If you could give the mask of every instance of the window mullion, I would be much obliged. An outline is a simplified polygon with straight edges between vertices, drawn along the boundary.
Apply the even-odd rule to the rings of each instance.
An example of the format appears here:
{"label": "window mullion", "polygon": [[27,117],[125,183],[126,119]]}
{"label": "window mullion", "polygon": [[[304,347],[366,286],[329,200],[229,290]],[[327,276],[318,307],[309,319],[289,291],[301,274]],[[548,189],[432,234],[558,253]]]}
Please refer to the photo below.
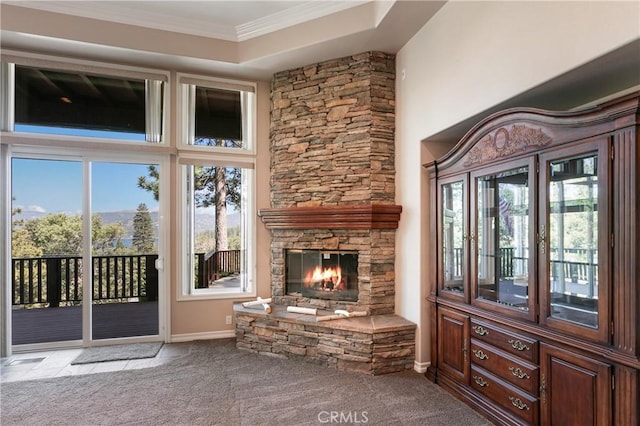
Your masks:
{"label": "window mullion", "polygon": [[188,145],[193,145],[195,138],[195,121],[196,89],[196,85],[185,85],[183,88],[183,92],[185,96],[185,100],[186,108],[183,109],[184,137],[185,138],[184,142]]}
{"label": "window mullion", "polygon": [[14,83],[15,79],[15,68],[14,64],[6,62],[0,62],[0,130],[11,132],[14,130],[14,107],[15,87]]}
{"label": "window mullion", "polygon": [[145,82],[146,103],[145,112],[146,141],[153,143],[162,143],[162,118],[163,82],[156,80],[147,80]]}

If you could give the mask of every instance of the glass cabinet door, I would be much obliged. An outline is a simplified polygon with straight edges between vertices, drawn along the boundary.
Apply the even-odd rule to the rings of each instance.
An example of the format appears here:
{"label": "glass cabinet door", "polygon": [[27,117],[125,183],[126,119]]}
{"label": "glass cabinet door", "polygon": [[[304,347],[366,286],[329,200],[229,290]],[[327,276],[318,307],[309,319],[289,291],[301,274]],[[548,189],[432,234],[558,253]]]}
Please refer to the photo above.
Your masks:
{"label": "glass cabinet door", "polygon": [[507,314],[533,319],[535,296],[529,289],[533,288],[534,262],[530,248],[535,242],[532,231],[534,224],[533,208],[535,176],[534,158],[526,161],[514,162],[505,167],[483,170],[481,174],[473,174],[474,192],[472,211],[472,232],[476,234],[472,242],[472,295],[473,303],[483,305],[484,308],[498,310]]}
{"label": "glass cabinet door", "polygon": [[545,278],[544,300],[541,306],[541,321],[567,331],[576,331],[588,336],[606,339],[607,309],[607,289],[600,286],[606,273],[607,261],[602,262],[600,253],[606,253],[608,244],[607,211],[598,207],[606,206],[606,192],[603,188],[607,174],[607,143],[587,145],[583,148],[599,148],[581,155],[567,150],[543,157],[545,172],[543,177],[544,191],[541,201],[540,250],[544,257],[541,270]]}
{"label": "glass cabinet door", "polygon": [[467,240],[467,191],[466,176],[446,181],[439,186],[440,196],[439,216],[441,235],[440,234],[441,250],[439,256],[440,260],[439,287],[441,295],[456,295],[460,297],[465,295],[466,270],[468,266],[465,259],[467,251],[465,247]]}

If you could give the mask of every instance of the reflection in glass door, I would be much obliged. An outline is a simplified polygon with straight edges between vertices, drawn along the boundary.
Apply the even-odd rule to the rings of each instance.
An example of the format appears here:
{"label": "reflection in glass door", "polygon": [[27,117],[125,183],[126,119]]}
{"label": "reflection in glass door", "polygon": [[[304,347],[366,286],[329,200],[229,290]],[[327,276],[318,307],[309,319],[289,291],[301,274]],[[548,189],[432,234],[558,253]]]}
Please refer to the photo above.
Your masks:
{"label": "reflection in glass door", "polygon": [[92,251],[92,320],[91,339],[96,340],[140,336],[158,335],[158,272],[155,265],[158,255],[158,194],[157,177],[158,165],[147,165],[123,163],[92,162],[91,169]]}
{"label": "reflection in glass door", "polygon": [[463,179],[453,182],[443,184],[441,188],[441,212],[442,234],[441,238],[442,244],[442,291],[449,291],[463,295],[466,271],[465,256],[465,242],[467,238],[466,218],[463,212],[466,206],[465,185]]}
{"label": "reflection in glass door", "polygon": [[477,249],[474,258],[476,284],[471,290],[476,302],[483,303],[490,303],[492,307],[529,317],[533,315],[533,296],[529,292],[531,263],[532,261],[529,249],[533,241],[531,232],[532,218],[530,207],[533,192],[530,181],[530,171],[534,166],[528,162],[519,166],[513,162],[514,168],[503,170],[499,168],[493,173],[476,177],[476,198],[475,224],[477,239]]}
{"label": "reflection in glass door", "polygon": [[12,345],[19,345],[76,340],[82,340],[82,283],[84,272],[82,261],[82,220],[83,166],[81,161],[51,160],[20,158],[13,158],[11,168],[11,261]]}
{"label": "reflection in glass door", "polygon": [[597,155],[593,154],[587,157],[554,161],[550,163],[549,204],[548,232],[550,241],[549,259],[550,267],[549,281],[550,301],[550,316],[556,318],[594,328],[598,327],[598,194],[598,178]]}

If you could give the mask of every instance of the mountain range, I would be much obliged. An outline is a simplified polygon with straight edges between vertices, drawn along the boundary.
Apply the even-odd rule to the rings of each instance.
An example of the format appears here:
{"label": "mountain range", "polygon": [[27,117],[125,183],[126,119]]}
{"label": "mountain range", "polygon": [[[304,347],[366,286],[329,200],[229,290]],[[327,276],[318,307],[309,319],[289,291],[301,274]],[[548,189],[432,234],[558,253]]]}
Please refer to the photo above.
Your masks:
{"label": "mountain range", "polygon": [[[125,240],[129,238],[133,235],[133,221],[136,211],[122,210],[124,211],[102,212],[97,213],[102,219],[103,224],[121,223],[127,231],[127,235],[125,236]],[[215,218],[212,212],[205,213],[196,213],[195,227],[196,235],[204,232],[214,230]],[[32,211],[27,211],[13,216],[13,220],[21,220],[28,221],[46,216],[49,213]],[[228,229],[240,226],[240,213],[237,212],[227,215]],[[158,211],[150,212],[156,233],[158,226]],[[74,213],[66,213],[69,214],[76,214]]]}

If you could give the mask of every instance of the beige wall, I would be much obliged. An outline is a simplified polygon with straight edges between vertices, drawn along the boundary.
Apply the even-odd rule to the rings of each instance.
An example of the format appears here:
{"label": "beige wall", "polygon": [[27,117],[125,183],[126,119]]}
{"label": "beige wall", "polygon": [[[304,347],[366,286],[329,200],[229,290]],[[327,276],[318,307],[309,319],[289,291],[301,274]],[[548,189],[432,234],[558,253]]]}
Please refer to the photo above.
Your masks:
{"label": "beige wall", "polygon": [[429,253],[429,216],[428,187],[421,165],[444,154],[449,146],[422,144],[422,140],[508,99],[637,39],[640,31],[640,3],[633,2],[448,2],[397,54],[396,166],[397,172],[397,203],[404,207],[397,236],[397,281],[396,312],[419,324],[416,357],[422,368],[430,360],[428,314],[425,299],[430,272],[426,263]]}

